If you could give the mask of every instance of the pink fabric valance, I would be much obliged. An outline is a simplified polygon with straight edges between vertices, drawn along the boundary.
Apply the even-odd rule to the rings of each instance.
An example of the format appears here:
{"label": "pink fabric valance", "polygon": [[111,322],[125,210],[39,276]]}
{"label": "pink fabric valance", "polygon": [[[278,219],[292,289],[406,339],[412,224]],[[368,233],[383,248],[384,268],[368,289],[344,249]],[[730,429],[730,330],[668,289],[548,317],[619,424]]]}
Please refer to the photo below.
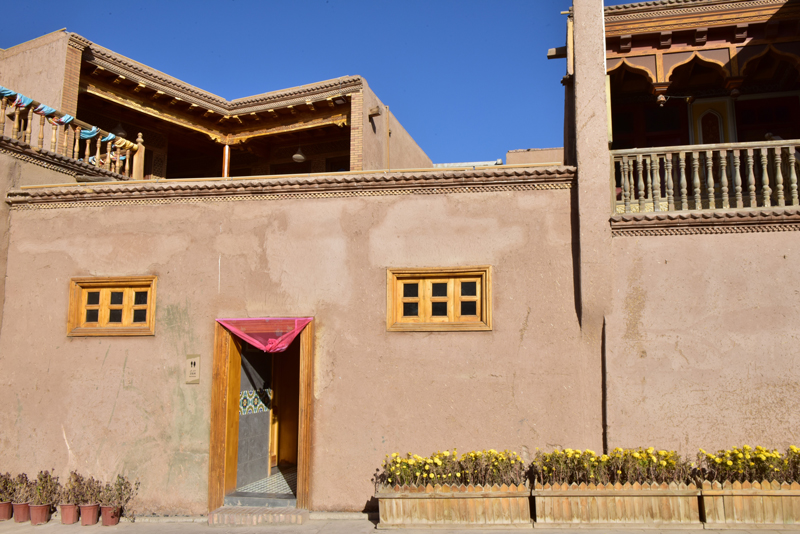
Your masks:
{"label": "pink fabric valance", "polygon": [[312,318],[308,317],[301,318],[254,318],[232,319],[217,319],[218,322],[239,338],[266,352],[273,353],[285,351],[300,332],[311,322]]}

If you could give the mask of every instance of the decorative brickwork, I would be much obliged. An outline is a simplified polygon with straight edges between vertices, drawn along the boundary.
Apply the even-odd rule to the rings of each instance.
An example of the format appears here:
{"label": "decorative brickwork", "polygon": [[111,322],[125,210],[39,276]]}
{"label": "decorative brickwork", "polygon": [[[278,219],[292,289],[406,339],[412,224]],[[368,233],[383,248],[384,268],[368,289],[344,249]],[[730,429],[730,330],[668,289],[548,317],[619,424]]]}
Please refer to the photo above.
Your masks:
{"label": "decorative brickwork", "polygon": [[351,95],[351,118],[350,122],[351,126],[350,157],[350,171],[359,171],[363,170],[363,90]]}
{"label": "decorative brickwork", "polygon": [[701,211],[658,213],[652,212],[611,216],[610,221],[613,237],[661,236],[708,234],[756,233],[792,231],[800,231],[800,208],[784,208],[727,210],[723,211]]}
{"label": "decorative brickwork", "polygon": [[[61,112],[75,116],[77,115],[78,98],[80,79],[80,72],[83,42],[79,39],[73,39],[71,35],[66,50],[64,80],[62,90],[62,99],[59,108]],[[72,146],[74,142],[74,133],[72,129],[68,129],[68,142],[67,146]]]}

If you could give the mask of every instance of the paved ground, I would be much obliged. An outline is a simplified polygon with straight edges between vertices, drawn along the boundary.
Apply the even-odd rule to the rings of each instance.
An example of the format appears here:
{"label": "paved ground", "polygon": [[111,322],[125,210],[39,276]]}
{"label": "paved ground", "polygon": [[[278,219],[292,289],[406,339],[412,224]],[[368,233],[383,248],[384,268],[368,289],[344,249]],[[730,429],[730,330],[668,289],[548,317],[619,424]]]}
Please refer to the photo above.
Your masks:
{"label": "paved ground", "polygon": [[[44,525],[33,527],[29,523],[17,524],[12,521],[0,522],[0,534],[90,534],[95,531],[99,534],[190,534],[198,532],[209,534],[264,534],[264,531],[278,531],[284,534],[352,534],[375,533],[375,523],[365,520],[338,520],[312,520],[301,526],[218,527],[209,527],[205,522],[148,522],[142,521],[134,523],[122,522],[116,527],[82,527],[78,524],[66,526],[54,521]],[[685,530],[645,530],[623,529],[608,530],[604,529],[544,529],[536,528],[534,532],[556,534],[587,534],[593,532],[607,534],[693,534],[716,532],[728,534],[744,534],[750,532],[754,534],[772,534],[792,532],[800,532],[800,524],[797,530],[732,530],[715,531],[699,529]],[[447,530],[415,529],[396,531],[405,534],[497,534],[499,530]],[[505,532],[521,532],[517,528]],[[204,520],[198,517],[197,521]]]}

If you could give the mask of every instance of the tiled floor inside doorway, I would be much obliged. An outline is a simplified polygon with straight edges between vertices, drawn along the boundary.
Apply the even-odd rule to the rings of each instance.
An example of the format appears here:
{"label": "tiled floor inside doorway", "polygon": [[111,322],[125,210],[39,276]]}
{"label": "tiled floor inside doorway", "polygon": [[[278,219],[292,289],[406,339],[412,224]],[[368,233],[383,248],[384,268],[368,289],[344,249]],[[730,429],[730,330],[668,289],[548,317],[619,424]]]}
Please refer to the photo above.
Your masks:
{"label": "tiled floor inside doorway", "polygon": [[273,468],[271,476],[238,488],[236,491],[246,493],[275,494],[287,495],[295,496],[297,489],[297,469],[295,465],[291,467],[279,467]]}

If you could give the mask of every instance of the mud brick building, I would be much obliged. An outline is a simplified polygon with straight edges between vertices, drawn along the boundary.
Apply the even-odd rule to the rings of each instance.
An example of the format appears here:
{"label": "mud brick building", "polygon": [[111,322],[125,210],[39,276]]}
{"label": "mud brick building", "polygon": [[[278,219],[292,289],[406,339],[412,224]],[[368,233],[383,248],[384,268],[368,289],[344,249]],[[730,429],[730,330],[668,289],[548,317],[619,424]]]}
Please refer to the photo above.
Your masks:
{"label": "mud brick building", "polygon": [[121,472],[142,479],[141,511],[163,514],[203,514],[227,502],[289,505],[312,510],[360,511],[374,506],[371,476],[388,452],[507,447],[528,455],[537,447],[609,448],[651,444],[688,453],[753,440],[775,447],[789,445],[797,426],[800,223],[797,186],[800,100],[800,13],[796,3],[776,0],[668,0],[602,8],[599,0],[577,0],[566,18],[566,45],[548,54],[565,62],[565,146],[549,155],[517,150],[518,165],[437,169],[359,75],[227,101],[68,32],[57,32],[0,52],[3,114],[0,146],[2,311],[0,322],[0,469],[31,472],[52,467],[106,477]]}

